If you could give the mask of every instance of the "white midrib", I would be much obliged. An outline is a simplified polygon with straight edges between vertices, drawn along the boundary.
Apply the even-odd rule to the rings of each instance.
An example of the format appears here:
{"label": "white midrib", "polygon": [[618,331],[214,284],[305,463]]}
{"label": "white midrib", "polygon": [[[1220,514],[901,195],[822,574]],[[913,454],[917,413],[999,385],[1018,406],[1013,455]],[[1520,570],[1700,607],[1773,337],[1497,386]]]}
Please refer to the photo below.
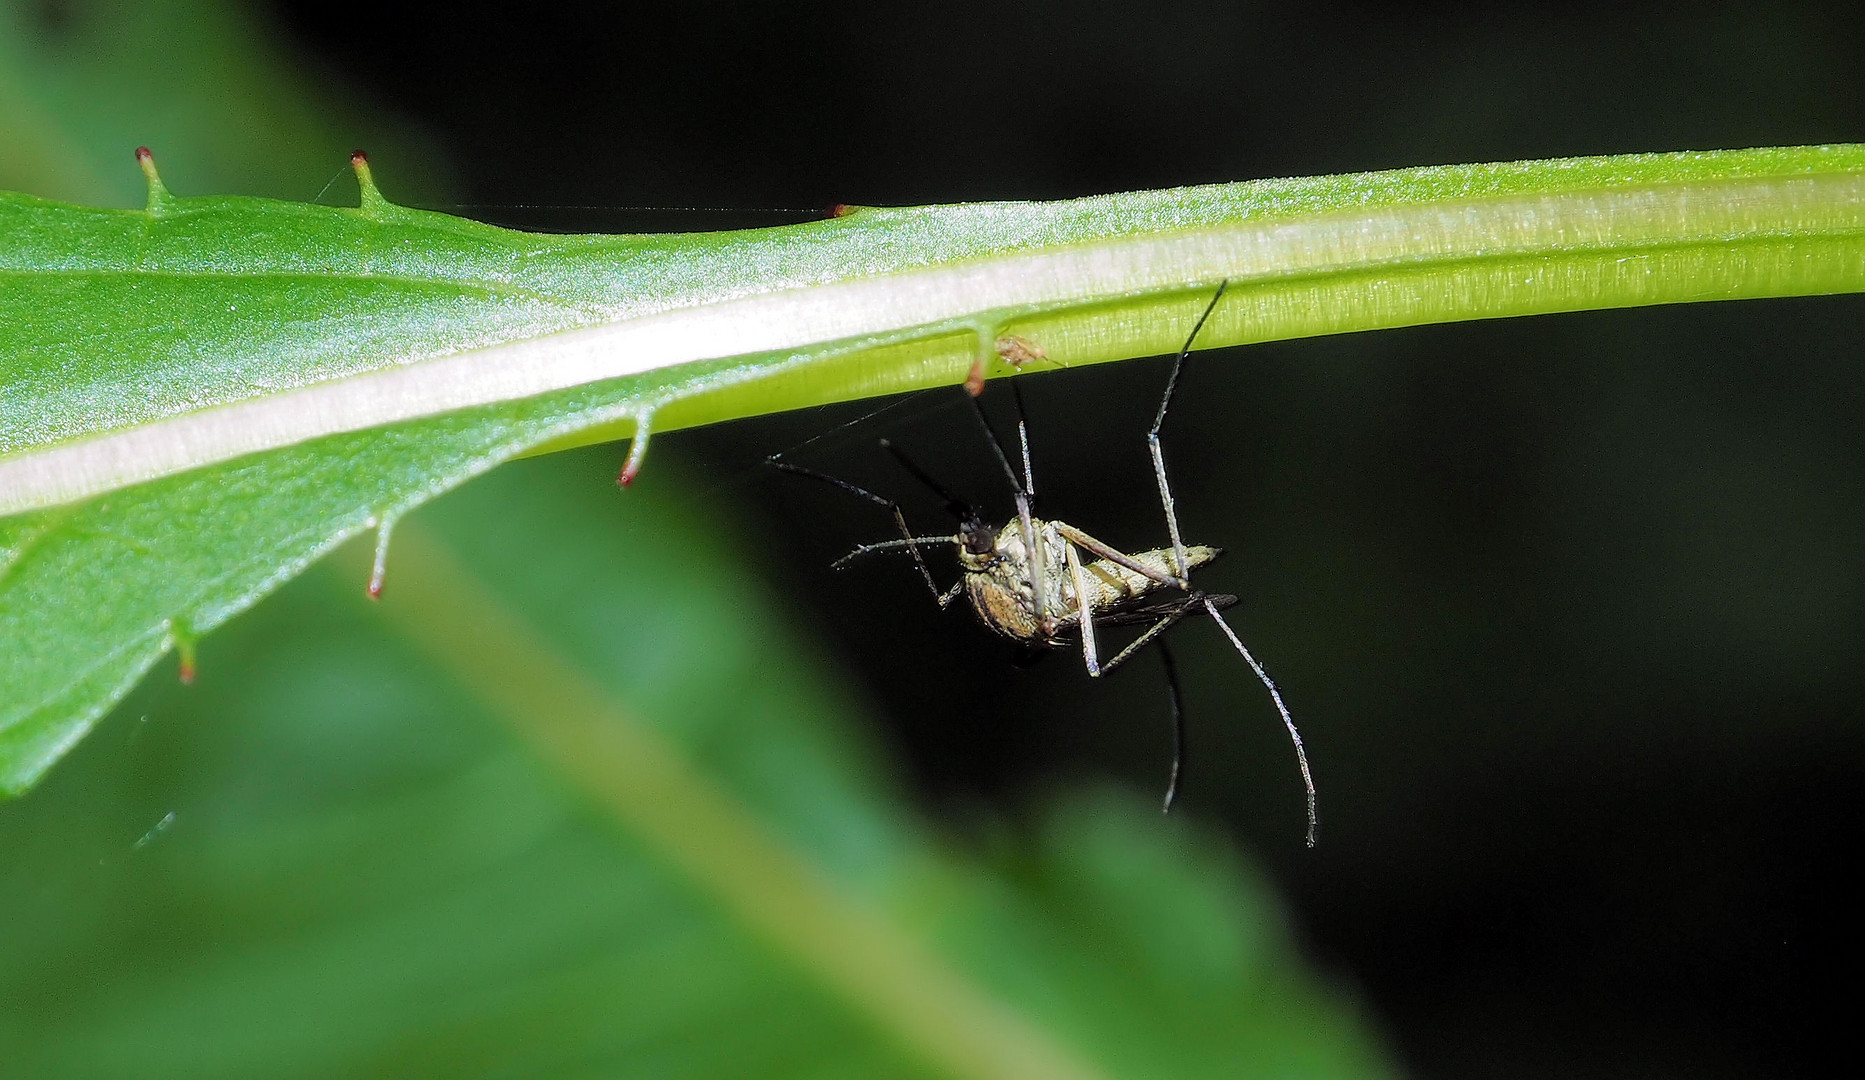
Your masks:
{"label": "white midrib", "polygon": [[1376,268],[1475,257],[1637,248],[1651,243],[1684,244],[1858,228],[1865,224],[1865,177],[1844,173],[1635,187],[1404,205],[1107,239],[706,304],[487,347],[184,414],[0,459],[0,516],[58,505],[152,479],[307,440],[537,395],[692,362],[813,347],[840,341],[940,333],[987,321],[990,313],[1055,308],[1173,289]]}

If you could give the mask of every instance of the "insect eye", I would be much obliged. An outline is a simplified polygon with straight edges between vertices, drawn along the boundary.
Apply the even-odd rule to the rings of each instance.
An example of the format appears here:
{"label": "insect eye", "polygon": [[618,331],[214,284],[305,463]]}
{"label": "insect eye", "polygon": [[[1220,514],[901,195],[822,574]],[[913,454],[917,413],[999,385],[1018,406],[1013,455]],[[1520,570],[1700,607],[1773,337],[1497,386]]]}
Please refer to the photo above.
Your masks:
{"label": "insect eye", "polygon": [[995,549],[995,539],[989,528],[980,521],[971,521],[964,524],[961,530],[964,548],[970,555],[989,555]]}

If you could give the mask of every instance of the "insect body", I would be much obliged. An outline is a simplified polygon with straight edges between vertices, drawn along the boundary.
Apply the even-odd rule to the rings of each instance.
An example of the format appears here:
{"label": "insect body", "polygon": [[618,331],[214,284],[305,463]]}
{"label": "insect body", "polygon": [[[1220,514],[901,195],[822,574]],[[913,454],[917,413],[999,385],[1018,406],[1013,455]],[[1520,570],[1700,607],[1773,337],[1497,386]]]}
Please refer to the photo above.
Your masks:
{"label": "insect body", "polygon": [[[1034,544],[1026,543],[1022,519],[1011,521],[995,534],[988,550],[979,552],[961,541],[958,554],[967,598],[984,626],[1015,642],[1040,649],[1081,643],[1089,674],[1099,676],[1133,653],[1133,646],[1106,664],[1099,662],[1094,635],[1095,626],[1117,625],[1167,617],[1184,603],[1159,604],[1161,590],[1190,588],[1173,570],[1173,549],[1159,549],[1126,555],[1070,525],[1032,517],[1028,525]],[[1220,548],[1192,545],[1184,548],[1187,573],[1223,554]],[[1234,596],[1212,596],[1220,608],[1236,603]]]}
{"label": "insect body", "polygon": [[[1173,581],[1171,549],[1161,549],[1082,562],[1082,548],[1091,552],[1105,548],[1072,526],[1033,518],[1031,523],[1036,542],[1034,554],[1025,545],[1020,522],[1012,521],[996,534],[989,552],[975,553],[961,544],[958,561],[965,573],[966,595],[985,626],[1014,641],[1048,647],[1062,643],[1081,627],[1083,618],[1102,621],[1149,598]],[[1186,550],[1188,571],[1220,556],[1221,549],[1190,545]]]}
{"label": "insect body", "polygon": [[[1175,667],[1160,635],[1187,615],[1209,615],[1267,688],[1295,747],[1308,801],[1308,843],[1313,846],[1316,831],[1315,792],[1301,740],[1277,686],[1219,613],[1237,603],[1235,596],[1203,592],[1190,583],[1191,572],[1222,555],[1221,548],[1183,543],[1158,438],[1193,342],[1225,291],[1221,284],[1177,358],[1148,441],[1171,546],[1127,554],[1067,522],[1034,516],[1035,489],[1022,396],[1016,381],[1010,384],[1018,405],[1022,476],[1017,473],[973,393],[966,396],[1014,492],[1017,516],[999,527],[990,524],[885,439],[881,444],[920,482],[940,497],[959,526],[951,536],[915,536],[896,502],[842,480],[773,457],[769,462],[780,469],[823,481],[890,510],[901,537],[859,546],[834,564],[838,568],[871,553],[906,550],[941,610],[950,606],[962,592],[984,626],[1032,652],[1079,645],[1088,675],[1097,677],[1114,670],[1146,646],[1157,643],[1167,670],[1175,732],[1175,756],[1165,804],[1169,810],[1177,790],[1183,746],[1182,711]],[[948,590],[937,587],[921,548],[942,543],[954,544],[963,578]],[[1100,656],[1096,631],[1117,625],[1145,625],[1138,637],[1104,662]]]}

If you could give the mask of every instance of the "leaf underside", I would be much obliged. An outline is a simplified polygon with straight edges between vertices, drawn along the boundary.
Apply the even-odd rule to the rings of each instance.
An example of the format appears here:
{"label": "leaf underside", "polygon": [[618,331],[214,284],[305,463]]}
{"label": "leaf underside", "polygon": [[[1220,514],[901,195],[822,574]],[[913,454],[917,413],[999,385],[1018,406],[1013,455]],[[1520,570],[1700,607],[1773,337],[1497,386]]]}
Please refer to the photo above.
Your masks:
{"label": "leaf underside", "polygon": [[[866,343],[839,340],[687,363],[438,415],[327,435],[131,484],[100,483],[88,497],[0,518],[0,792],[23,792],[171,647],[223,624],[348,536],[395,517],[498,463],[539,448],[627,434],[648,416],[656,430],[961,380],[985,340],[1006,329],[1041,343],[1055,367],[1158,353],[1175,347],[1221,269],[1189,257],[1184,267],[1141,267],[1151,285],[1082,291],[1038,306],[979,303],[975,328],[914,314],[930,283],[1050,255],[1085,266],[1164,239],[1285,251],[1301,269],[1236,280],[1200,346],[1469,318],[1649,303],[1865,290],[1865,147],[1817,147],[1463,166],[1150,192],[1064,202],[860,211],[836,220],[738,233],[623,237],[533,236],[366,199],[361,210],[237,198],[153,199],[150,212],[104,211],[0,194],[0,468],[172,420],[582,327],[613,325],[760,296],[807,298],[816,287],[881,279],[898,323]],[[1404,233],[1410,214],[1438,231],[1416,229],[1416,253],[1358,262],[1329,255],[1362,221]],[[1510,240],[1526,206],[1542,231]]]}

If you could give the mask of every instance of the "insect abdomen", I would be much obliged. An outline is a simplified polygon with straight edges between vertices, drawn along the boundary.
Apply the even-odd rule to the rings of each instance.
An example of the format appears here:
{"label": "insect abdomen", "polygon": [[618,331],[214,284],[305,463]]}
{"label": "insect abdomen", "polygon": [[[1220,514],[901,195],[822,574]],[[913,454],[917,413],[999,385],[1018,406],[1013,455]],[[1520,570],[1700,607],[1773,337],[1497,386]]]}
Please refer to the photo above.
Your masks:
{"label": "insect abdomen", "polygon": [[[1100,559],[1086,567],[1089,587],[1093,594],[1089,597],[1091,610],[1096,610],[1169,587],[1154,578],[1110,560]],[[1135,553],[1130,558],[1136,563],[1167,577],[1177,576],[1173,549],[1167,548]],[[1187,574],[1220,556],[1223,549],[1199,545],[1187,545],[1185,549]]]}

